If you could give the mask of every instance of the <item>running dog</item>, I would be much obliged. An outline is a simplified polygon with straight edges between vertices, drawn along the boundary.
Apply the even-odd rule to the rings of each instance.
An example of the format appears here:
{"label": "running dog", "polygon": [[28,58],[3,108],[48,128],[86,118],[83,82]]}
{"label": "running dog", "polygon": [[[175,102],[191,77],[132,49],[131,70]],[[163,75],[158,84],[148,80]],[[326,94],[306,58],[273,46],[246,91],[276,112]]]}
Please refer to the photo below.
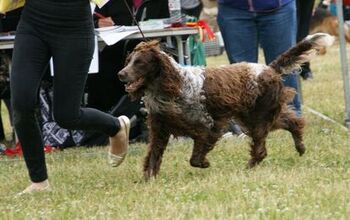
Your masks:
{"label": "running dog", "polygon": [[304,118],[298,117],[288,105],[296,93],[293,89],[284,87],[282,81],[282,75],[289,74],[294,70],[300,68],[300,64],[309,61],[325,47],[330,46],[335,38],[327,34],[319,33],[310,36],[280,56],[269,65],[250,63],[240,63],[217,67],[183,67],[159,48],[159,43],[155,41],[140,43],[128,57],[127,64],[118,74],[120,80],[126,83],[126,90],[132,98],[138,98],[143,97],[148,113],[148,125],[150,130],[149,149],[144,162],[144,175],[146,179],[156,176],[159,171],[163,155],[171,135],[178,136],[186,136],[194,139],[194,144],[190,164],[195,167],[207,168],[210,164],[206,157],[207,153],[213,149],[215,144],[222,135],[230,119],[234,119],[245,130],[252,141],[251,146],[251,158],[248,163],[249,168],[254,167],[268,155],[265,144],[269,132],[278,129],[283,129],[289,131],[294,139],[295,147],[300,156],[304,154],[305,150],[303,139]]}

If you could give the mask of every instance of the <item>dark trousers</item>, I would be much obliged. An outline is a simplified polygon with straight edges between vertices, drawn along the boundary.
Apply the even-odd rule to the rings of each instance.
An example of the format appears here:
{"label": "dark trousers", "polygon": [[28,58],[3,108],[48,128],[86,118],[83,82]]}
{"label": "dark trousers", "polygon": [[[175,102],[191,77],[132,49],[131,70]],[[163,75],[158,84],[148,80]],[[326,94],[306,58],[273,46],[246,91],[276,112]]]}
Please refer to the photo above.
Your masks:
{"label": "dark trousers", "polygon": [[182,12],[187,15],[195,17],[198,19],[199,19],[200,14],[203,8],[203,6],[201,2],[197,7],[189,9],[186,9],[182,8]]}
{"label": "dark trousers", "polygon": [[111,136],[115,135],[120,128],[119,122],[113,116],[91,108],[81,108],[81,103],[88,70],[92,57],[94,45],[93,35],[71,36],[61,35],[58,29],[56,37],[50,33],[46,33],[46,29],[35,26],[23,19],[20,23],[17,30],[13,58],[13,67],[11,75],[11,85],[14,125],[20,142],[22,146],[24,157],[29,173],[30,177],[33,182],[40,182],[48,178],[45,162],[42,137],[36,116],[36,111],[38,100],[38,91],[44,71],[48,64],[50,57],[53,57],[54,70],[54,86],[53,110],[54,118],[61,127],[69,129],[90,130],[96,130]]}
{"label": "dark trousers", "polygon": [[[311,20],[313,9],[314,4],[315,0],[298,0],[296,1],[297,11],[297,42],[298,42],[305,38],[309,33],[310,22]],[[310,74],[310,64],[309,62],[302,64],[302,71],[301,76],[304,78],[310,77],[305,75],[306,74]]]}
{"label": "dark trousers", "polygon": [[[6,16],[2,15],[0,15],[0,32],[4,32],[15,31],[21,14],[22,8],[20,8],[6,13]],[[6,106],[10,115],[10,120],[12,126],[12,112],[10,100],[10,94],[9,90],[11,89],[7,89],[4,91],[2,90],[0,95]],[[3,127],[3,123],[1,113],[0,114],[0,141],[5,140],[5,132]],[[7,50],[3,52],[6,54],[10,57],[12,57],[12,50]],[[1,61],[0,59],[0,63],[1,65]],[[1,60],[1,55],[0,58]]]}
{"label": "dark trousers", "polygon": [[99,54],[99,73],[95,74],[90,74],[88,78],[87,84],[88,92],[88,106],[106,112],[110,111],[112,107],[116,105],[122,96],[126,94],[124,85],[118,78],[117,73],[123,68],[125,61],[124,51],[125,43],[124,41],[115,44],[111,46],[106,46]]}
{"label": "dark trousers", "polygon": [[309,30],[311,18],[312,16],[313,8],[315,0],[298,0],[296,1],[297,11],[297,24],[298,22],[297,29],[297,42],[301,41],[304,38],[309,34]]}

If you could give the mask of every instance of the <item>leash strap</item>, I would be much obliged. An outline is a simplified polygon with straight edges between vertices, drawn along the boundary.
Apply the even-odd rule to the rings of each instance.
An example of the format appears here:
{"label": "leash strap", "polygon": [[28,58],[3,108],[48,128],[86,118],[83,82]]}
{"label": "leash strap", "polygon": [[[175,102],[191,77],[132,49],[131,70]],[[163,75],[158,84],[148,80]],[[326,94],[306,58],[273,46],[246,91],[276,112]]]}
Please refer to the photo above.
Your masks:
{"label": "leash strap", "polygon": [[128,10],[134,22],[138,28],[142,36],[143,40],[145,40],[145,38],[144,34],[139,25],[139,23],[136,18],[134,14],[126,1],[127,0],[124,0],[124,3]]}

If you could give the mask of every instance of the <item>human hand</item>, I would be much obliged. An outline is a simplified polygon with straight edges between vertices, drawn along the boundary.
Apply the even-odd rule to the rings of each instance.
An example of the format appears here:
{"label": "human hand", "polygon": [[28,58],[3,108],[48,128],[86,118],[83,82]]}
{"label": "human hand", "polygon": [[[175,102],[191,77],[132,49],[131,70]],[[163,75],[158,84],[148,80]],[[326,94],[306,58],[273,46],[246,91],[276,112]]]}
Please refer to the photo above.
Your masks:
{"label": "human hand", "polygon": [[114,26],[115,24],[111,17],[108,17],[104,18],[100,18],[98,21],[98,27],[105,27]]}

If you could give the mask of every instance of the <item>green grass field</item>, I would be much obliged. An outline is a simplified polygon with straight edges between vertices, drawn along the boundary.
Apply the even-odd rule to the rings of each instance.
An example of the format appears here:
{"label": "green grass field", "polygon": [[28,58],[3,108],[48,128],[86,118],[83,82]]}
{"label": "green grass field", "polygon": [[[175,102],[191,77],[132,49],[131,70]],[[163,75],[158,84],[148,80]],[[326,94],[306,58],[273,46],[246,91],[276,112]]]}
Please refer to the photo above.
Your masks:
{"label": "green grass field", "polygon": [[[313,60],[314,80],[302,81],[304,102],[306,106],[334,119],[337,123],[328,122],[304,109],[307,125],[305,135],[306,154],[302,157],[298,156],[293,146],[292,139],[287,132],[279,131],[271,134],[268,139],[268,156],[256,169],[248,170],[244,167],[249,157],[248,140],[231,137],[219,141],[216,148],[208,155],[212,166],[205,170],[193,168],[188,164],[193,142],[185,139],[173,140],[165,153],[159,177],[155,180],[146,183],[142,181],[142,163],[146,147],[143,143],[130,145],[130,152],[125,162],[118,169],[110,168],[106,162],[105,147],[71,149],[46,155],[52,189],[50,192],[15,197],[16,193],[24,189],[29,183],[23,160],[17,159],[0,158],[0,219],[279,219],[350,219],[350,135],[341,126],[344,120],[344,103],[338,46],[333,46],[326,55]],[[227,63],[225,56],[209,58],[207,63],[211,66]]]}

